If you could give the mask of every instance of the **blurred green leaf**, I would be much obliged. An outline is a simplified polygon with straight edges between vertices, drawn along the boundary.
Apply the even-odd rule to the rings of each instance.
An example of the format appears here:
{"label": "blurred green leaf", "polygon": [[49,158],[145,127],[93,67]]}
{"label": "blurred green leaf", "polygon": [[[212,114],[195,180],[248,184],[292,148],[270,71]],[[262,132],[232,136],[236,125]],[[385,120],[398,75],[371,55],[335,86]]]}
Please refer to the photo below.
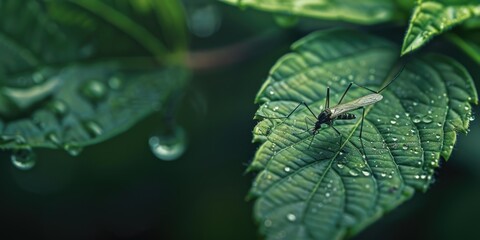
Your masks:
{"label": "blurred green leaf", "polygon": [[[79,0],[75,1],[0,1],[0,81],[0,147],[12,149],[37,147],[62,148],[76,155],[81,147],[103,141],[125,131],[138,121],[154,111],[163,111],[168,115],[186,84],[188,73],[184,67],[172,63],[168,58],[173,51],[165,49],[157,37],[147,32],[135,22],[137,15],[124,15],[102,1]],[[135,55],[133,51],[126,55],[122,52],[110,51],[98,54],[99,49],[103,49],[102,41],[89,41],[90,34],[89,29],[96,29],[97,24],[103,24],[99,19],[83,17],[66,10],[64,15],[67,22],[74,23],[81,27],[72,32],[51,18],[46,7],[54,8],[63,4],[79,5],[77,11],[83,8],[97,14],[111,24],[110,28],[117,28],[123,30],[147,49],[151,53]],[[139,47],[128,41],[117,40],[118,35],[108,36],[109,44],[126,43],[119,48],[135,49]],[[121,5],[123,1],[113,1]],[[55,20],[60,16],[58,11]],[[165,64],[159,66],[159,61]]]}
{"label": "blurred green leaf", "polygon": [[[181,3],[177,0],[156,1],[152,0],[133,1],[125,0],[77,0],[73,1],[47,1],[48,13],[58,22],[70,27],[74,27],[74,35],[80,28],[84,36],[86,32],[93,41],[101,53],[109,55],[122,53],[130,55],[135,54],[154,56],[160,62],[171,62],[180,61],[187,49],[187,32],[184,12]],[[144,50],[139,52],[139,48]]]}
{"label": "blurred green leaf", "polygon": [[478,1],[472,0],[463,0],[459,1],[445,0],[431,0],[429,1],[419,1],[412,16],[406,36],[405,36],[402,48],[402,55],[419,48],[434,37],[441,34],[453,27],[475,17],[480,16],[480,5]]}
{"label": "blurred green leaf", "polygon": [[[88,66],[73,66],[64,68],[60,71],[46,70],[41,70],[10,79],[9,82],[18,83],[14,86],[5,86],[0,89],[0,111],[1,117],[0,123],[2,127],[1,146],[5,148],[39,147],[62,148],[69,150],[73,147],[81,147],[99,142],[112,137],[126,130],[139,120],[152,112],[168,108],[176,98],[184,85],[187,76],[184,70],[176,68],[148,70],[129,69],[123,66],[105,63]],[[26,83],[28,79],[28,86],[19,86],[19,82]],[[32,76],[36,76],[38,80],[33,80]]]}
{"label": "blurred green leaf", "polygon": [[[254,129],[254,141],[261,144],[248,170],[259,171],[249,194],[255,198],[255,217],[267,239],[338,239],[354,235],[389,211],[411,197],[416,190],[425,191],[433,181],[434,170],[438,168],[440,156],[448,159],[455,141],[455,131],[467,131],[471,109],[470,103],[477,103],[477,94],[470,76],[464,68],[453,60],[441,55],[430,54],[409,60],[399,78],[382,93],[383,98],[380,102],[366,107],[363,131],[364,149],[359,139],[361,110],[351,112],[358,115],[358,120],[336,120],[334,124],[343,137],[338,136],[332,128],[321,128],[309,148],[312,135],[305,129],[311,129],[316,118],[303,106],[287,119],[270,119],[287,116],[300,102],[305,101],[315,113],[319,114],[325,102],[326,87],[331,88],[331,103],[334,107],[350,81],[374,89],[379,89],[391,79],[392,68],[397,60],[397,46],[380,38],[349,30],[334,30],[313,33],[293,45],[294,52],[283,56],[272,69],[268,78],[256,97],[256,102],[262,104],[255,115],[261,120]],[[354,86],[347,94],[344,103],[372,93]]]}
{"label": "blurred green leaf", "polygon": [[372,24],[390,21],[395,18],[396,8],[394,1],[387,1],[371,0],[363,1],[349,0],[319,1],[297,0],[219,0],[223,2],[240,7],[250,7],[269,12],[288,15],[303,16],[327,20],[336,20],[362,24]]}
{"label": "blurred green leaf", "polygon": [[465,54],[466,54],[470,57],[478,64],[480,64],[480,33],[477,31],[462,31],[457,34],[455,33],[448,33],[447,35],[447,39],[448,39],[458,47],[463,50]]}

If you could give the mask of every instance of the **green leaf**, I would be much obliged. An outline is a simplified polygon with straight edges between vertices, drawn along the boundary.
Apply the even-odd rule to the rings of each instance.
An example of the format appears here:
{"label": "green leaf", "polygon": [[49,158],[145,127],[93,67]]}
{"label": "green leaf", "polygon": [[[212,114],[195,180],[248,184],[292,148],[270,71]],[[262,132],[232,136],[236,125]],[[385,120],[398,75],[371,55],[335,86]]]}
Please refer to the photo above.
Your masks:
{"label": "green leaf", "polygon": [[[269,239],[339,239],[355,234],[412,196],[415,190],[425,191],[433,181],[434,170],[439,167],[439,157],[448,158],[454,145],[456,131],[467,131],[471,109],[470,102],[477,103],[477,94],[470,76],[464,68],[453,60],[442,55],[430,54],[409,60],[399,78],[381,93],[384,98],[377,103],[366,107],[363,134],[364,149],[360,143],[361,110],[350,112],[357,115],[357,120],[335,120],[334,125],[343,136],[339,137],[332,128],[324,125],[315,136],[311,145],[312,135],[304,129],[313,127],[314,117],[303,105],[287,119],[270,119],[287,116],[300,102],[305,101],[315,114],[319,114],[325,102],[326,88],[331,87],[330,105],[334,107],[350,81],[377,90],[391,79],[391,70],[397,60],[397,46],[385,40],[359,32],[344,30],[332,30],[313,33],[292,45],[293,52],[282,57],[271,70],[268,78],[257,95],[256,102],[261,104],[255,116],[261,120],[254,129],[254,141],[261,144],[248,170],[258,172],[249,195],[256,198],[254,212],[261,231]],[[344,98],[344,103],[372,93],[362,88],[353,86]]]}
{"label": "green leaf", "polygon": [[168,108],[177,97],[185,83],[186,73],[183,69],[174,68],[153,70],[135,70],[107,63],[90,66],[73,66],[57,71],[50,69],[43,69],[33,73],[29,73],[8,80],[4,87],[0,89],[0,104],[1,147],[8,148],[40,147],[55,148],[63,148],[68,151],[106,140],[126,130],[139,120],[153,112]]}
{"label": "green leaf", "polygon": [[480,16],[480,5],[478,1],[468,0],[457,1],[439,0],[432,0],[430,1],[420,1],[416,7],[412,16],[407,33],[406,34],[402,48],[402,55],[419,48],[434,37],[441,34],[453,27],[475,17]]}
{"label": "green leaf", "polygon": [[319,1],[297,0],[219,0],[223,2],[241,7],[250,7],[274,13],[309,17],[327,20],[336,20],[362,24],[372,24],[390,21],[395,18],[396,11],[396,7],[393,1],[385,1],[371,0],[363,1],[349,0]]}
{"label": "green leaf", "polygon": [[[163,111],[165,118],[172,119],[172,109],[186,83],[189,74],[183,66],[158,65],[158,59],[166,56],[159,52],[148,55],[122,55],[120,59],[113,50],[106,55],[95,53],[103,46],[97,42],[88,42],[89,31],[78,31],[73,34],[51,19],[42,4],[87,4],[104,4],[100,1],[81,1],[47,2],[39,1],[0,1],[0,78],[0,148],[15,149],[29,149],[33,147],[62,148],[73,154],[78,154],[82,147],[108,139],[121,133],[146,116],[156,111]],[[85,26],[96,26],[98,19],[92,19]],[[110,17],[122,19],[117,12]],[[155,35],[153,40],[147,37],[146,41],[158,41]],[[125,48],[133,47],[128,44],[120,45]],[[128,20],[125,26],[132,26]],[[129,15],[133,20],[136,15]],[[126,22],[119,21],[120,26]],[[105,60],[97,60],[99,56]],[[102,5],[103,9],[110,6]],[[105,15],[109,13],[114,10],[110,9]],[[161,122],[168,124],[166,119]],[[140,34],[138,38],[145,37]]]}

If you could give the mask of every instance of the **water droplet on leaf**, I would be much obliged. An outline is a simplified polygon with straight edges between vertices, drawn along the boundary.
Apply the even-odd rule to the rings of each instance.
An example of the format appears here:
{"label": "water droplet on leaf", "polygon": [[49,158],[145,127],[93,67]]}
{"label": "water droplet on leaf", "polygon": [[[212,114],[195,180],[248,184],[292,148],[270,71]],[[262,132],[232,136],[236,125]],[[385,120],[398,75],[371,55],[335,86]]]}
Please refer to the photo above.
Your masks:
{"label": "water droplet on leaf", "polygon": [[106,97],[107,93],[107,88],[103,82],[96,80],[90,80],[92,81],[88,81],[82,88],[81,91],[84,96],[90,100],[95,101],[99,101]]}

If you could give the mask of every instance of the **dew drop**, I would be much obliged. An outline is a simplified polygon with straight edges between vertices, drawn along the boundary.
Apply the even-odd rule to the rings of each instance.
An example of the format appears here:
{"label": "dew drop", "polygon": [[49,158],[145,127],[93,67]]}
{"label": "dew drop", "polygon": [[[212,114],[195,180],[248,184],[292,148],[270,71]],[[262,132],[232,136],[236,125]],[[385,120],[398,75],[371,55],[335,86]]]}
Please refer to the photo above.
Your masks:
{"label": "dew drop", "polygon": [[176,160],[185,152],[187,139],[185,131],[180,127],[176,127],[173,133],[169,135],[159,135],[151,137],[148,142],[150,146],[152,152],[158,159],[167,161]]}
{"label": "dew drop", "polygon": [[403,145],[402,149],[404,150],[408,150],[408,146],[407,145]]}
{"label": "dew drop", "polygon": [[337,167],[341,169],[344,168],[344,165],[340,163],[337,163]]}
{"label": "dew drop", "polygon": [[290,172],[291,171],[290,167],[285,167],[284,170],[286,172]]}
{"label": "dew drop", "polygon": [[429,116],[424,116],[422,119],[423,122],[426,123],[431,123],[432,122],[432,118]]}
{"label": "dew drop", "polygon": [[365,170],[362,170],[362,174],[365,176],[370,176],[370,172]]}
{"label": "dew drop", "polygon": [[287,220],[292,221],[290,222],[294,222],[296,220],[296,216],[294,214],[290,213],[288,214],[287,215]]}
{"label": "dew drop", "polygon": [[395,124],[398,123],[394,120],[391,120],[390,122],[391,124]]}
{"label": "dew drop", "polygon": [[33,151],[29,148],[24,148],[26,149],[19,149],[14,151],[11,156],[11,161],[12,163],[17,169],[22,170],[29,170],[33,168],[35,166],[36,162],[36,157]]}
{"label": "dew drop", "polygon": [[66,151],[72,156],[78,156],[83,150],[83,148],[77,144],[75,143],[65,143],[63,147],[65,151]]}
{"label": "dew drop", "polygon": [[276,111],[280,108],[277,106],[273,108],[273,111]]}
{"label": "dew drop", "polygon": [[48,134],[47,134],[46,138],[51,142],[56,145],[58,146],[61,145],[61,142],[57,134],[53,132],[52,132]]}
{"label": "dew drop", "polygon": [[326,198],[330,197],[330,193],[328,191],[326,194],[325,192],[325,197],[328,197]]}
{"label": "dew drop", "polygon": [[413,106],[417,106],[419,104],[417,102],[413,102],[412,104]]}
{"label": "dew drop", "polygon": [[421,177],[418,175],[413,176],[416,178],[414,179],[419,179]]}
{"label": "dew drop", "polygon": [[443,125],[441,123],[437,123],[437,126],[440,127]]}
{"label": "dew drop", "polygon": [[104,83],[97,80],[92,80],[88,82],[82,87],[81,91],[84,96],[89,99],[96,102],[102,100],[107,94],[107,88]]}
{"label": "dew drop", "polygon": [[395,142],[399,139],[395,137],[392,137],[392,140]]}
{"label": "dew drop", "polygon": [[350,171],[349,169],[349,174],[352,176],[358,176],[359,175],[358,172],[354,171],[356,170],[351,169]]}
{"label": "dew drop", "polygon": [[436,135],[436,139],[440,139],[440,135]]}
{"label": "dew drop", "polygon": [[415,115],[417,116],[414,116],[412,121],[415,123],[420,123],[421,121],[421,117],[419,115]]}
{"label": "dew drop", "polygon": [[397,118],[397,119],[401,117],[397,114],[396,116],[395,114],[395,118]]}
{"label": "dew drop", "polygon": [[269,93],[270,95],[274,95],[276,93],[274,91],[270,91]]}
{"label": "dew drop", "polygon": [[92,120],[88,121],[86,121],[84,122],[84,126],[88,133],[93,137],[95,137],[103,134],[103,128],[96,122]]}
{"label": "dew drop", "polygon": [[47,105],[47,108],[51,111],[58,117],[62,117],[66,115],[68,113],[69,109],[67,105],[61,100],[54,100]]}

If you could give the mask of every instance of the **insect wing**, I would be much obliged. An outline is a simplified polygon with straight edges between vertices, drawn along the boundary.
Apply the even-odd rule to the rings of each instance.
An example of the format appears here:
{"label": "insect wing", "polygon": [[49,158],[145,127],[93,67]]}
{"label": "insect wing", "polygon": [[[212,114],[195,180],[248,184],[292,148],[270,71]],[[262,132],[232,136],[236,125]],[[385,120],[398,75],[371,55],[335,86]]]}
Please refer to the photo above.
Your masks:
{"label": "insect wing", "polygon": [[331,118],[335,118],[344,113],[346,113],[357,109],[366,106],[373,104],[379,101],[383,98],[383,96],[379,94],[371,94],[364,96],[349,102],[342,104],[336,106],[330,109],[332,113]]}

